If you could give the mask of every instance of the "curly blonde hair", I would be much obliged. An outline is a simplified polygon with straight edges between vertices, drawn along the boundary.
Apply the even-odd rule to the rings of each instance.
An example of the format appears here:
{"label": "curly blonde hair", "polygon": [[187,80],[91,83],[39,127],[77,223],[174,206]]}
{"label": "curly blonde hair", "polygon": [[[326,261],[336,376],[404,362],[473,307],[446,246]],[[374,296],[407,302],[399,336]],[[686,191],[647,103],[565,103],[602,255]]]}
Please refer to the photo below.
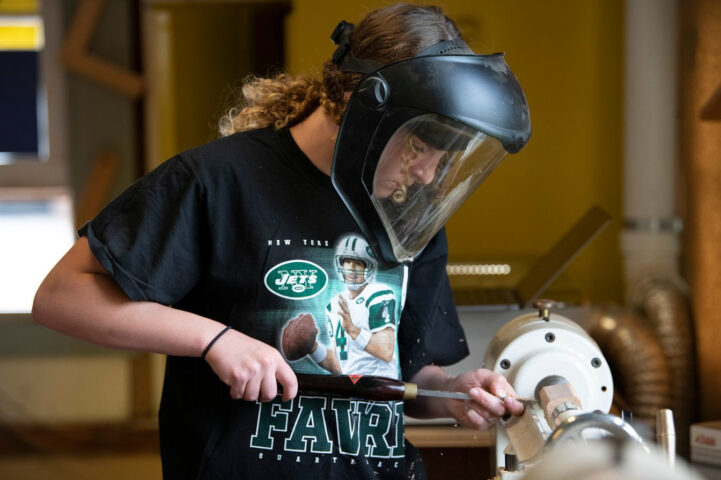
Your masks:
{"label": "curly blonde hair", "polygon": [[[222,136],[258,128],[271,127],[279,129],[299,123],[320,106],[335,122],[340,123],[346,104],[345,93],[352,91],[363,75],[356,73],[343,72],[329,60],[323,65],[322,81],[307,75],[294,76],[286,73],[267,78],[253,76],[248,78],[241,90],[243,99],[219,120],[219,131]],[[435,6],[420,6],[401,3],[378,9],[367,14],[350,34],[350,51],[356,58],[376,61],[384,65],[413,57],[426,48],[442,41],[462,37],[454,22],[446,16],[440,8]]]}

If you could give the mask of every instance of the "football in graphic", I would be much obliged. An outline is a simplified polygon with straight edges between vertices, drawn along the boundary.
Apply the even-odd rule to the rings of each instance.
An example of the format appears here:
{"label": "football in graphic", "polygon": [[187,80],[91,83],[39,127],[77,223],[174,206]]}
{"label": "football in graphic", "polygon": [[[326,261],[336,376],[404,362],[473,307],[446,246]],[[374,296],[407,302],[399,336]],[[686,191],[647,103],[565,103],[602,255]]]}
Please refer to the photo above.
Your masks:
{"label": "football in graphic", "polygon": [[307,313],[301,313],[296,318],[289,320],[283,329],[281,335],[281,351],[286,358],[291,361],[297,360],[310,353],[315,343],[318,331],[313,316]]}

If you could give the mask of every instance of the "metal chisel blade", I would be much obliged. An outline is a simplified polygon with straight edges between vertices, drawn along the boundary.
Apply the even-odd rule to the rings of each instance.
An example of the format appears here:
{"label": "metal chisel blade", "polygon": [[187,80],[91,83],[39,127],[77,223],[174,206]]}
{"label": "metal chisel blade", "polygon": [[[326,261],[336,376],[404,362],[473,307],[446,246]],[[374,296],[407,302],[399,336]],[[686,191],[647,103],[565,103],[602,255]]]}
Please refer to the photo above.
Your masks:
{"label": "metal chisel blade", "polygon": [[468,394],[457,392],[453,392],[433,390],[418,388],[417,393],[418,396],[426,396],[435,397],[456,399],[465,400],[470,400],[470,396]]}

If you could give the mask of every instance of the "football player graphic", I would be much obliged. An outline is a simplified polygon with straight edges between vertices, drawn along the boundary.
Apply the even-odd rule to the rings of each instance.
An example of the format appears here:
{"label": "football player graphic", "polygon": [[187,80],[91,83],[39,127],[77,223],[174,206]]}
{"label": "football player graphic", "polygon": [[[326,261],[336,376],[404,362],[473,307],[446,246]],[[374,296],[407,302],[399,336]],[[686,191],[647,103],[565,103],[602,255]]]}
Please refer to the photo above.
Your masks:
{"label": "football player graphic", "polygon": [[368,244],[362,237],[355,235],[348,235],[341,238],[336,245],[334,261],[339,281],[347,287],[331,299],[326,308],[328,336],[331,340],[328,348],[317,340],[311,356],[321,367],[335,374],[353,374],[376,375],[398,378],[397,356],[395,347],[398,318],[398,308],[396,296],[392,289],[385,284],[374,281],[377,271],[377,263]]}

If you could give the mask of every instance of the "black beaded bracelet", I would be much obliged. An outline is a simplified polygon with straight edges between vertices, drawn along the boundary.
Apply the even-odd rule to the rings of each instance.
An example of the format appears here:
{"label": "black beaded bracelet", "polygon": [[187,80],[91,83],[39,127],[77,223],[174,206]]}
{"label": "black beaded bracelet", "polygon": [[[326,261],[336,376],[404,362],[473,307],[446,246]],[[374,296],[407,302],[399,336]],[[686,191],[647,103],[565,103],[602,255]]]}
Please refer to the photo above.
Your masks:
{"label": "black beaded bracelet", "polygon": [[229,324],[215,336],[208,344],[205,348],[203,352],[202,351],[201,359],[205,360],[205,358],[207,354],[216,341],[229,330],[232,328]]}

